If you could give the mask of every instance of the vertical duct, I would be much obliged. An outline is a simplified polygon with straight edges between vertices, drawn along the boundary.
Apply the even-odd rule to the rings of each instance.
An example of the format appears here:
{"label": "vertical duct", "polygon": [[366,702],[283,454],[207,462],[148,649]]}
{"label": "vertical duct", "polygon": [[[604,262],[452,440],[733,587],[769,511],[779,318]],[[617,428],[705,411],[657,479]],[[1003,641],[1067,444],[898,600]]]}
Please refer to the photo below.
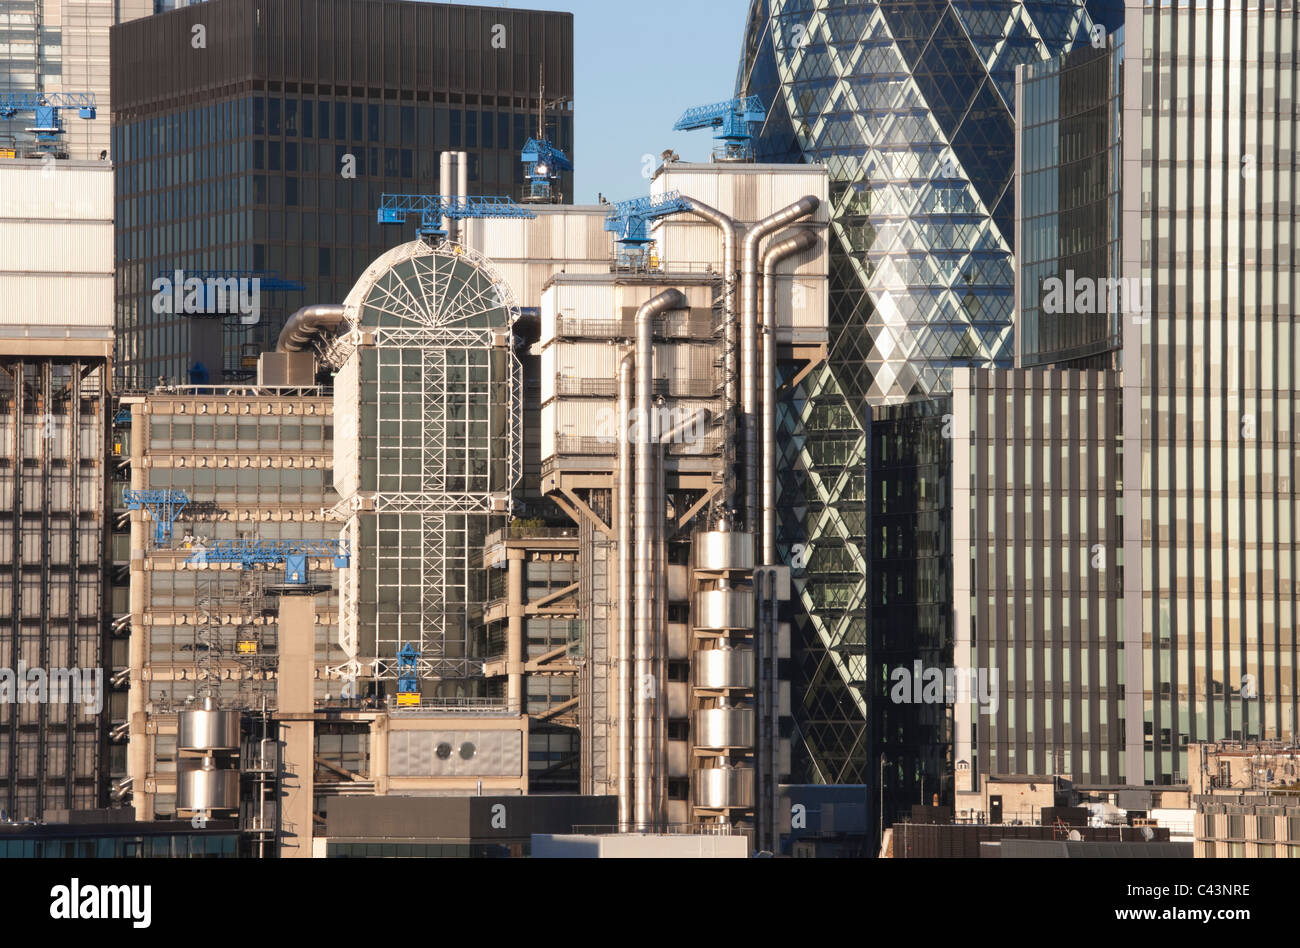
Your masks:
{"label": "vertical duct", "polygon": [[657,492],[655,473],[658,446],[654,425],[657,415],[653,407],[653,364],[652,319],[661,313],[689,306],[680,290],[670,289],[660,293],[641,306],[636,313],[635,391],[638,432],[635,450],[635,530],[636,552],[635,597],[636,700],[635,705],[635,824],[639,831],[648,830],[652,816],[652,794],[651,767],[655,697],[662,684],[653,676],[654,604],[656,553],[655,549],[656,519],[664,517],[664,509],[654,511],[653,505]]}
{"label": "vertical duct", "polygon": [[[693,198],[691,202],[693,211],[701,217],[716,225],[722,231],[724,243],[723,266],[726,283],[724,301],[725,337],[724,343],[725,389],[725,409],[729,412],[735,412],[739,400],[737,363],[738,357],[737,345],[738,337],[736,286],[738,277],[736,254],[738,239],[738,230],[733,218]],[[730,506],[734,498],[730,496],[724,498],[724,506]]]}
{"label": "vertical duct", "polygon": [[[457,204],[463,206],[468,203],[469,190],[468,185],[469,155],[464,151],[458,151],[456,157],[457,187],[456,192]],[[455,224],[456,230],[456,241],[460,242],[463,222],[457,220]]]}
{"label": "vertical duct", "polygon": [[756,533],[757,521],[757,434],[755,420],[758,399],[757,390],[757,341],[758,325],[757,296],[759,244],[768,235],[816,212],[820,205],[819,199],[810,195],[754,224],[746,234],[743,253],[741,326],[742,336],[741,370],[742,378],[741,391],[743,427],[745,439],[745,529]]}
{"label": "vertical duct", "polygon": [[632,416],[634,359],[629,354],[620,361],[618,372],[618,585],[618,684],[617,779],[620,831],[627,831],[630,825],[632,806],[632,790],[631,682],[633,574],[632,544],[633,540],[633,453],[628,427]]}
{"label": "vertical duct", "polygon": [[762,506],[761,565],[777,566],[777,522],[776,503],[777,459],[776,455],[777,421],[776,321],[775,317],[776,267],[782,261],[811,249],[817,244],[817,237],[807,229],[774,240],[765,250],[763,262],[763,309],[762,324],[763,344],[762,367]]}
{"label": "vertical duct", "polygon": [[[454,196],[456,186],[453,174],[453,153],[449,151],[443,151],[440,157],[439,191],[442,197],[449,200]],[[449,217],[443,216],[441,223],[442,230],[450,237],[451,229],[451,221]]]}

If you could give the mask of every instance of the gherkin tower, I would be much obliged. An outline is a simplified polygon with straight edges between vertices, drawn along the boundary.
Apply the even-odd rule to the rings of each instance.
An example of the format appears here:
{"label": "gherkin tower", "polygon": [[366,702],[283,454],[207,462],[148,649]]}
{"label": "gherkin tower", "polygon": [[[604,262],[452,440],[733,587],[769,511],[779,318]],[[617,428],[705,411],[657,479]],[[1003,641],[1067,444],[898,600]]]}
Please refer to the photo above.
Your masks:
{"label": "gherkin tower", "polygon": [[1016,65],[1050,59],[1122,24],[1123,3],[1076,0],[1021,2],[939,0],[752,0],[737,79],[737,94],[759,94],[769,110],[757,142],[758,161],[823,163],[830,169],[832,210],[829,360],[796,381],[779,414],[783,444],[781,550],[796,578],[794,711],[796,780],[874,783],[882,753],[890,759],[885,792],[916,803],[950,766],[942,749],[952,741],[942,710],[910,710],[910,717],[883,703],[890,669],[907,656],[951,665],[951,594],[947,566],[948,511],[934,490],[946,491],[947,442],[940,436],[953,367],[1013,366],[1014,79]]}

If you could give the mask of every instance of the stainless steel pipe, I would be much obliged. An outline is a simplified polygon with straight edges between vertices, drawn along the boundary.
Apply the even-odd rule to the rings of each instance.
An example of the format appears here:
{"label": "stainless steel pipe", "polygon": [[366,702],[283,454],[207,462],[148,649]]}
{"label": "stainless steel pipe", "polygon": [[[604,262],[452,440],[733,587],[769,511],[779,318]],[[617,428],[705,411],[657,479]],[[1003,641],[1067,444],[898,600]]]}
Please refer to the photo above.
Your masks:
{"label": "stainless steel pipe", "polygon": [[617,781],[620,832],[629,830],[632,812],[632,752],[631,687],[633,572],[633,521],[633,451],[628,429],[632,412],[634,358],[629,354],[620,361],[618,372],[618,408],[619,430],[618,453],[618,571],[619,594],[618,617],[618,680]]}
{"label": "stainless steel pipe", "polygon": [[344,317],[344,306],[336,304],[316,304],[301,308],[290,316],[277,340],[276,352],[298,352],[306,350],[313,336],[335,330],[342,324]]}
{"label": "stainless steel pipe", "polygon": [[776,503],[777,458],[776,453],[777,421],[776,321],[775,317],[776,285],[776,267],[782,261],[811,249],[818,243],[812,231],[802,230],[774,239],[766,248],[763,261],[763,288],[762,421],[762,514],[761,565],[777,566],[777,522]]}
{"label": "stainless steel pipe", "polygon": [[747,232],[744,243],[742,275],[741,348],[741,391],[743,428],[745,435],[745,530],[757,532],[757,443],[755,417],[757,410],[757,377],[758,373],[757,344],[758,323],[757,296],[759,245],[766,236],[816,212],[820,205],[819,199],[810,195],[754,224]]}
{"label": "stainless steel pipe", "polygon": [[689,306],[682,291],[670,289],[658,294],[638,308],[635,319],[635,391],[638,434],[635,447],[635,538],[636,542],[635,587],[635,749],[635,824],[641,832],[650,827],[653,811],[651,769],[654,734],[654,710],[662,684],[654,673],[655,610],[653,601],[658,561],[655,540],[658,520],[664,518],[664,509],[653,510],[657,492],[656,457],[659,447],[654,429],[657,416],[653,406],[653,355],[652,322],[658,314]]}

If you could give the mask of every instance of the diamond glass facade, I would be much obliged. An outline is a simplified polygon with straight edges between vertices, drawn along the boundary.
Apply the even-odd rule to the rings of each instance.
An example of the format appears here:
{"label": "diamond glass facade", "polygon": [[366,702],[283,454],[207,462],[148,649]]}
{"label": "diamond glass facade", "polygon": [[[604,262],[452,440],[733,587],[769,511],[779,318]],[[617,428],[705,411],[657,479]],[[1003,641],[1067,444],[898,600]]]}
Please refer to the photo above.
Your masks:
{"label": "diamond glass facade", "polygon": [[865,409],[947,395],[953,367],[1010,367],[1013,363],[1013,251],[1014,70],[1020,64],[1042,61],[1089,42],[1094,24],[1115,29],[1122,21],[1122,4],[1065,0],[1022,2],[753,0],[745,37],[736,91],[760,95],[770,111],[756,143],[759,161],[823,162],[830,169],[832,214],[829,360],[796,385],[781,415],[784,439],[781,543],[793,567],[800,604],[793,615],[796,654],[794,761],[797,780],[876,783],[880,753],[868,745],[866,683],[870,661],[865,617],[868,600]]}

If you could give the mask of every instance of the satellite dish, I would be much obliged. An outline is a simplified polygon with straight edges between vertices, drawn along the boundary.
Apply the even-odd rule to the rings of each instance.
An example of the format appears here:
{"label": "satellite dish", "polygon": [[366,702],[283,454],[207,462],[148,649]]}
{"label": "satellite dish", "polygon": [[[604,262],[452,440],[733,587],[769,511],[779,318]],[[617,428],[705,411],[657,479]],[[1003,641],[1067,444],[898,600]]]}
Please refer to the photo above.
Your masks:
{"label": "satellite dish", "polygon": [[1082,841],[1082,836],[1077,829],[1069,831],[1068,839],[1075,842]]}
{"label": "satellite dish", "polygon": [[1151,827],[1147,826],[1141,827],[1141,834],[1144,840],[1148,842],[1153,841],[1155,834]]}

